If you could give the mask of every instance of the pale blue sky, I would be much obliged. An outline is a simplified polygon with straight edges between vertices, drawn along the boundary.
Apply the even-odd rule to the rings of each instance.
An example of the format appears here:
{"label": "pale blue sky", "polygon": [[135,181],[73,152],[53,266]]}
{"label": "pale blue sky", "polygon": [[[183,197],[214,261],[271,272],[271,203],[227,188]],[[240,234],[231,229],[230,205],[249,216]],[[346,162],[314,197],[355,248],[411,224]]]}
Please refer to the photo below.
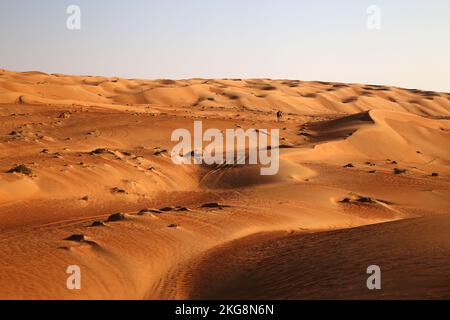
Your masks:
{"label": "pale blue sky", "polygon": [[[102,75],[135,78],[248,78],[261,77],[385,84],[450,92],[450,0],[407,0],[387,1],[346,0],[340,1],[260,0],[33,0],[0,0],[0,67],[17,71],[38,70],[55,73]],[[66,27],[66,7],[71,4],[79,5],[82,11],[82,30],[70,32]],[[380,31],[369,30],[366,26],[368,5],[378,5],[382,10],[382,27]]]}

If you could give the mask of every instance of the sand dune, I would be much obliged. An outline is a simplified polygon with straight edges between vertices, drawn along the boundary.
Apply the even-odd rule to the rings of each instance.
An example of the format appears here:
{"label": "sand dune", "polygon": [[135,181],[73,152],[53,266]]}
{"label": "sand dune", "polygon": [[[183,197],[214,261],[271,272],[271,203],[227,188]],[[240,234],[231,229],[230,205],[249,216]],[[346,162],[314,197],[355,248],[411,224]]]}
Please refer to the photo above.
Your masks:
{"label": "sand dune", "polygon": [[[372,85],[257,79],[240,80],[236,79],[145,80],[51,74],[0,70],[0,285],[0,299],[100,299],[263,298],[276,299],[331,298],[449,298],[448,267],[448,217],[450,206],[450,94]],[[193,129],[194,120],[202,120],[205,128],[280,129],[280,170],[276,176],[261,176],[259,165],[213,166],[175,165],[170,158],[171,134],[177,128]],[[386,285],[382,291],[374,294],[364,290],[365,267],[378,263],[386,269]],[[82,290],[67,290],[66,267],[78,264],[82,272]],[[282,121],[276,121],[277,110],[285,112]]]}
{"label": "sand dune", "polygon": [[172,81],[162,80],[146,81],[146,80],[97,77],[68,76],[35,72],[20,73],[3,70],[0,76],[1,103],[46,104],[111,105],[152,105],[182,108],[231,108],[249,109],[267,112],[278,110],[297,115],[319,115],[352,114],[369,110],[387,110],[412,113],[423,116],[449,117],[450,97],[445,93],[437,93],[418,90],[356,84],[349,84],[279,80],[213,80],[199,79]]}
{"label": "sand dune", "polygon": [[[447,234],[449,226],[449,215],[436,217],[407,220],[379,225],[313,234],[290,234],[259,235],[232,242],[204,256],[196,266],[189,279],[190,283],[188,297],[193,299],[356,299],[437,299],[448,296],[450,288],[449,251],[449,238]],[[383,266],[383,275],[384,291],[368,291],[366,285],[367,275],[364,271],[373,264]],[[424,256],[428,260],[424,264]]]}

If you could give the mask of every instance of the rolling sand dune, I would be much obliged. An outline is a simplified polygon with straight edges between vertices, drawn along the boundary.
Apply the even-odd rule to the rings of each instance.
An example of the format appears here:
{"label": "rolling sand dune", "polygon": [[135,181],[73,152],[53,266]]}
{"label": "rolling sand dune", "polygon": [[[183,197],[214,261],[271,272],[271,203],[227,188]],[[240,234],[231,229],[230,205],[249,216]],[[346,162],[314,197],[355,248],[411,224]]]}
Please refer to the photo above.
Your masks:
{"label": "rolling sand dune", "polygon": [[[228,298],[232,299],[391,298],[450,298],[449,236],[450,200],[450,94],[372,85],[281,80],[237,79],[146,80],[64,75],[0,70],[0,279],[0,299],[137,299]],[[178,128],[193,130],[194,120],[202,120],[204,128],[280,129],[280,172],[274,176],[260,176],[260,166],[249,165],[225,166],[174,165],[170,157],[172,131]],[[373,292],[366,289],[366,267],[379,264],[383,272],[383,291]],[[68,290],[66,268],[71,265],[81,266],[82,290]],[[275,119],[278,110],[285,112],[282,121]]]}

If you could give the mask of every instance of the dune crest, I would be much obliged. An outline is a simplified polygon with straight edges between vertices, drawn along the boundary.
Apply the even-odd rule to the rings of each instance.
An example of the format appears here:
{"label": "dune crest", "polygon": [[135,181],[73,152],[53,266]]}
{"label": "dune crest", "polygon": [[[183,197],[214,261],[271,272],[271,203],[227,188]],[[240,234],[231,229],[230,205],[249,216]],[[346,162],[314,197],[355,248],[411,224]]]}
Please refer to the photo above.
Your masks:
{"label": "dune crest", "polygon": [[0,103],[18,103],[48,105],[69,104],[102,106],[129,105],[144,105],[167,106],[179,108],[217,108],[245,110],[249,109],[261,112],[271,112],[279,110],[297,115],[353,114],[369,110],[386,110],[406,112],[429,117],[450,117],[450,100],[448,94],[411,89],[353,84],[260,79],[234,80],[193,79],[172,81],[162,80],[148,80],[79,76],[69,76],[36,72],[15,72],[4,70],[0,76]]}

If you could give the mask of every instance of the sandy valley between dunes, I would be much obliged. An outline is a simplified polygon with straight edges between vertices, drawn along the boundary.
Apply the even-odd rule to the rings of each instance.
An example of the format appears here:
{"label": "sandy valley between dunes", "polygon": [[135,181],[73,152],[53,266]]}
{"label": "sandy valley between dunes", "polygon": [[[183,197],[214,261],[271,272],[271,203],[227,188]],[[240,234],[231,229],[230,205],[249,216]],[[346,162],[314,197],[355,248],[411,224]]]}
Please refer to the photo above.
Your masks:
{"label": "sandy valley between dunes", "polygon": [[[0,299],[307,299],[450,298],[450,94],[372,85],[256,79],[203,80],[144,80],[64,75],[0,70]],[[177,127],[192,130],[194,120],[202,120],[205,128],[281,129],[280,172],[272,177],[261,176],[256,166],[215,166],[174,165],[170,158],[171,134]],[[375,292],[366,289],[366,267],[376,264],[383,269],[383,290]],[[82,290],[68,290],[66,267],[79,264],[82,274]],[[286,115],[280,123],[275,117],[279,109]],[[107,218],[116,213],[124,213],[117,219]],[[219,206],[203,207],[213,202]]]}

